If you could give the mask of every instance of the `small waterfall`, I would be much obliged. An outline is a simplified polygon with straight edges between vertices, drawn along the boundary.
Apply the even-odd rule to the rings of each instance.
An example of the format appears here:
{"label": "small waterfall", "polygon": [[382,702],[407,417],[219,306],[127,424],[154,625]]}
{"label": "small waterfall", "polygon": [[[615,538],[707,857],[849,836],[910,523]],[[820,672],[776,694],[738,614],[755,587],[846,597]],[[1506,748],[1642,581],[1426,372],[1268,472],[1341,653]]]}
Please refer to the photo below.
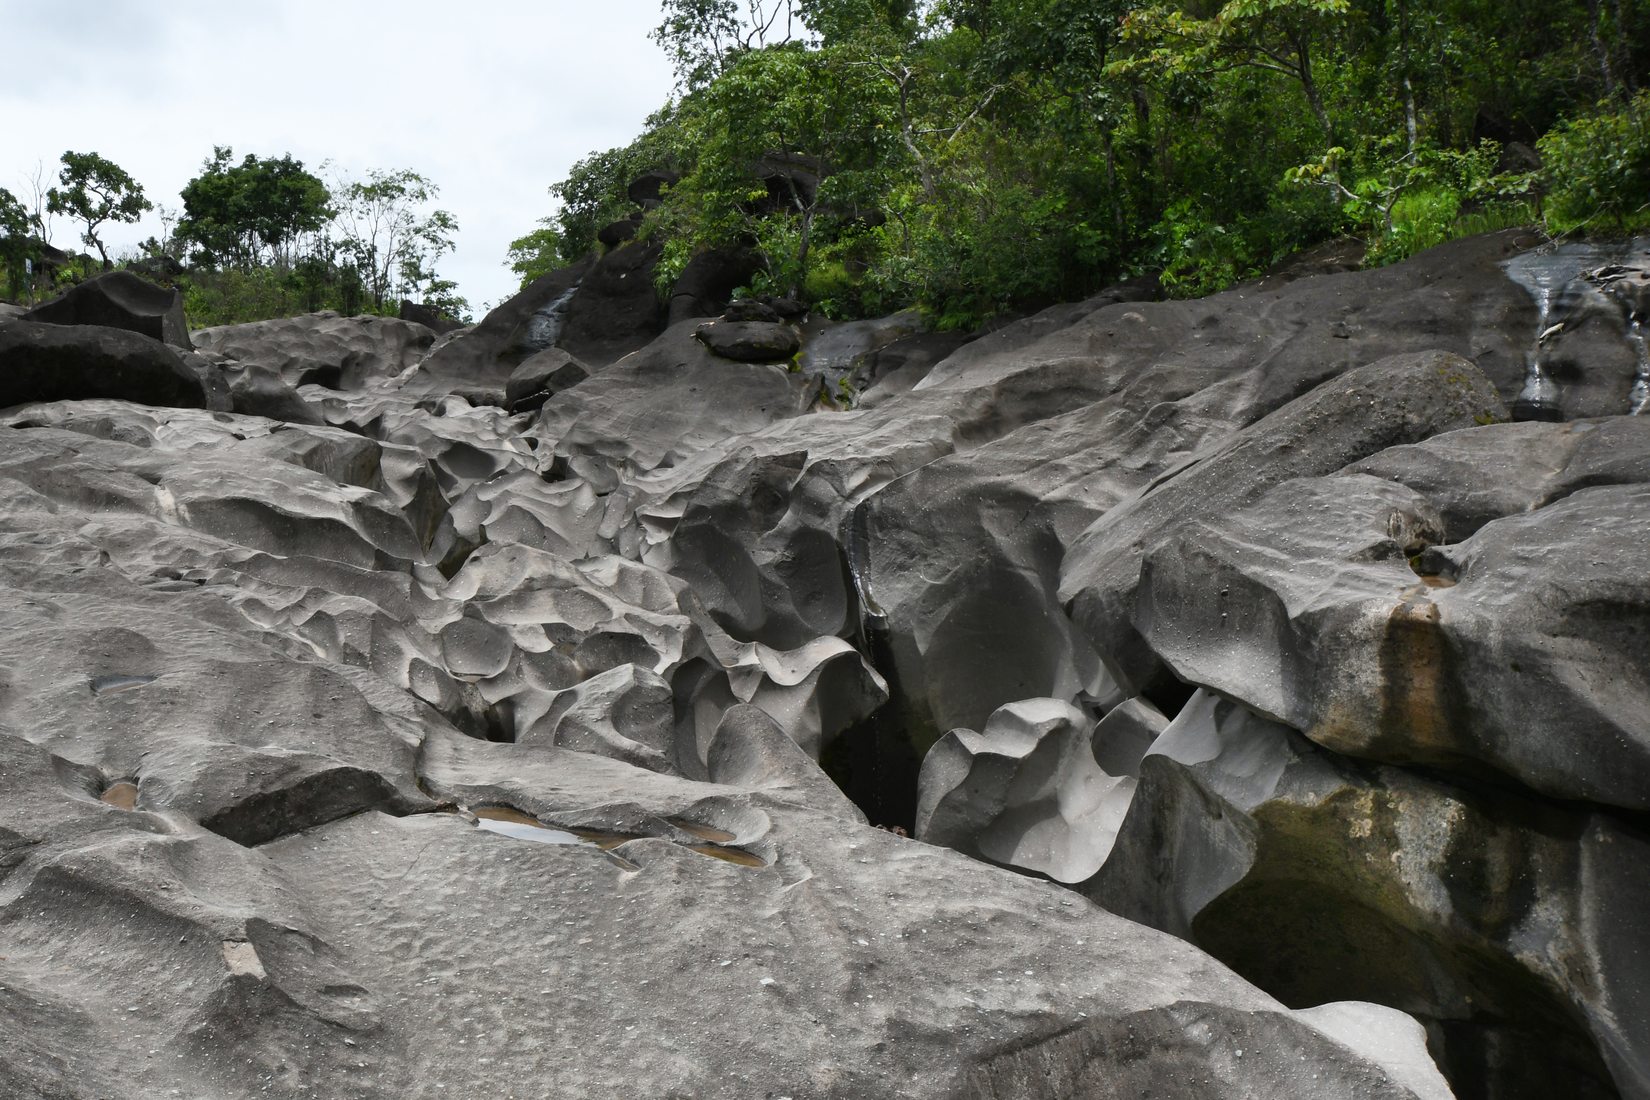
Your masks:
{"label": "small waterfall", "polygon": [[1515,420],[1563,420],[1560,388],[1543,369],[1543,344],[1555,328],[1554,305],[1561,292],[1600,260],[1597,249],[1585,244],[1567,244],[1554,248],[1538,249],[1515,256],[1503,265],[1508,277],[1524,288],[1535,302],[1538,313],[1533,340],[1527,353],[1525,383],[1512,406]]}
{"label": "small waterfall", "polygon": [[[1584,319],[1608,302],[1620,309],[1627,322],[1625,337],[1635,350],[1637,367],[1629,399],[1630,414],[1650,413],[1650,351],[1643,327],[1644,309],[1622,290],[1621,280],[1644,270],[1648,240],[1641,238],[1628,242],[1577,242],[1537,249],[1515,256],[1502,265],[1508,277],[1525,289],[1537,306],[1535,337],[1527,354],[1525,382],[1512,407],[1515,420],[1562,420],[1562,390],[1549,368],[1554,345],[1563,343],[1565,325]],[[1589,363],[1571,364],[1588,370]]]}
{"label": "small waterfall", "polygon": [[577,283],[553,301],[536,311],[528,320],[521,343],[535,352],[554,346],[559,338],[572,300],[578,289]]}
{"label": "small waterfall", "polygon": [[1538,284],[1532,291],[1538,305],[1537,339],[1526,354],[1526,371],[1524,385],[1514,402],[1513,409],[1514,418],[1518,420],[1562,420],[1559,388],[1541,369],[1542,344],[1550,330],[1553,290],[1551,286]]}
{"label": "small waterfall", "polygon": [[1629,324],[1628,338],[1636,350],[1637,366],[1634,383],[1630,391],[1628,414],[1633,415],[1640,415],[1650,411],[1650,346],[1644,333],[1641,319],[1634,317]]}

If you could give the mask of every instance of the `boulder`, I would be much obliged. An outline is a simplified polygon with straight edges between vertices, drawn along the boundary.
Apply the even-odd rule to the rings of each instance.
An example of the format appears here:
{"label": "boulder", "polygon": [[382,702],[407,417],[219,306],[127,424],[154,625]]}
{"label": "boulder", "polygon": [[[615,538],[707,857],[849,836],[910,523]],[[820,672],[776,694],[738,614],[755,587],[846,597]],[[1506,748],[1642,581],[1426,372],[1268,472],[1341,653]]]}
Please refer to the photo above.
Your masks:
{"label": "boulder", "polygon": [[394,318],[370,316],[344,317],[331,310],[293,317],[197,330],[193,335],[197,346],[226,360],[270,369],[291,386],[317,385],[334,390],[352,390],[395,376],[419,362],[431,348],[435,333],[421,324]]}
{"label": "boulder", "polygon": [[513,412],[531,411],[541,407],[548,398],[585,380],[590,376],[589,368],[561,348],[549,348],[524,361],[511,373],[506,383],[505,396],[507,407]]}
{"label": "boulder", "polygon": [[777,362],[789,360],[801,347],[801,338],[792,327],[777,322],[724,320],[698,325],[693,335],[717,356],[742,362]]}
{"label": "boulder", "polygon": [[597,239],[605,248],[614,249],[633,239],[639,230],[642,219],[641,213],[637,212],[626,218],[608,224],[597,230]]}
{"label": "boulder", "polygon": [[922,762],[914,836],[929,843],[943,845],[1007,866],[1044,874],[1057,882],[1076,883],[1092,878],[1104,863],[1131,799],[1135,783],[1132,778],[1109,775],[1097,765],[1093,748],[1094,723],[1080,711],[1057,699],[1023,700],[996,710],[981,731],[953,730],[933,746]]}
{"label": "boulder", "polygon": [[39,401],[115,398],[148,405],[202,408],[208,404],[208,392],[202,379],[171,346],[129,330],[93,325],[64,325],[19,319],[0,326],[0,408]]}
{"label": "boulder", "polygon": [[1120,685],[1141,687],[1155,678],[1156,657],[1129,625],[1144,556],[1157,544],[1178,537],[1196,521],[1244,505],[1287,478],[1333,470],[1389,446],[1421,440],[1440,432],[1506,418],[1506,412],[1490,382],[1469,362],[1447,353],[1432,352],[1388,358],[1356,369],[1327,382],[1163,476],[1128,501],[1111,508],[1077,538],[1063,565],[1059,593]]}
{"label": "boulder", "polygon": [[183,309],[181,293],[174,288],[162,288],[128,271],[106,272],[25,313],[25,320],[62,325],[85,325],[124,329],[184,349],[192,347]]}
{"label": "boulder", "polygon": [[746,285],[761,267],[761,259],[752,249],[705,249],[690,257],[672,288],[668,306],[667,323],[672,326],[688,318],[713,317],[723,313],[736,289]]}
{"label": "boulder", "polygon": [[655,169],[644,172],[631,181],[627,186],[627,196],[630,201],[646,208],[661,201],[663,191],[679,181],[679,173],[664,169]]}
{"label": "boulder", "polygon": [[745,298],[730,303],[720,319],[724,321],[776,323],[784,319],[771,305],[758,299]]}
{"label": "boulder", "polygon": [[592,266],[568,304],[564,325],[555,343],[584,362],[599,369],[648,344],[664,330],[665,315],[654,282],[653,272],[663,248],[655,243],[633,241],[601,256]]}
{"label": "boulder", "polygon": [[325,420],[316,408],[301,398],[294,387],[272,369],[254,364],[229,372],[229,387],[232,411],[241,414],[297,423],[320,425]]}
{"label": "boulder", "polygon": [[1460,786],[1406,769],[1365,764],[1319,748],[1298,733],[1201,689],[1146,753],[1134,797],[1103,871],[1081,889],[1111,911],[1191,939],[1294,1005],[1346,998],[1384,1003],[1416,1015],[1426,1024],[1434,1054],[1450,1075],[1485,1096],[1650,1096],[1650,975],[1634,913],[1650,900],[1650,840],[1628,819],[1476,786]]}

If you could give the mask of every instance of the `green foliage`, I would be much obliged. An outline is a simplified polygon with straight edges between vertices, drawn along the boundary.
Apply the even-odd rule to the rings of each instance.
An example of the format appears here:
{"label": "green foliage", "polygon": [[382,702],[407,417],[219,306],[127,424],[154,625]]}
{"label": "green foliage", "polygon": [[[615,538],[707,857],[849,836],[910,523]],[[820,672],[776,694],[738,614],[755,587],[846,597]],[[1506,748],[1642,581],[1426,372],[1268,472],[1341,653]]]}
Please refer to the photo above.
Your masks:
{"label": "green foliage", "polygon": [[138,221],[153,205],[144,197],[143,187],[119,166],[95,153],[66,152],[62,155],[58,186],[47,192],[47,211],[53,214],[64,214],[83,223],[82,241],[98,250],[105,271],[111,267],[107,251],[96,230],[109,221],[130,223]]}
{"label": "green foliage", "polygon": [[1627,231],[1650,227],[1650,90],[1615,109],[1604,103],[1595,113],[1570,120],[1546,135],[1540,142],[1549,188],[1544,211],[1549,225],[1559,232],[1585,228]]}
{"label": "green foliage", "polygon": [[331,219],[330,195],[323,182],[288,154],[278,159],[247,155],[239,165],[232,164],[233,149],[219,145],[202,167],[202,173],[188,182],[180,192],[185,206],[177,231],[178,239],[194,248],[196,262],[208,266],[228,264],[244,270],[266,263],[289,267],[297,261],[303,236],[317,234]]}
{"label": "green foliage", "polygon": [[9,190],[0,187],[0,273],[4,278],[8,296],[14,299],[22,298],[28,289],[25,271],[26,263],[36,257],[36,244],[29,236],[31,221],[27,210]]}
{"label": "green foliage", "polygon": [[459,225],[448,211],[424,209],[439,196],[439,187],[427,178],[409,169],[390,171],[372,169],[365,180],[338,179],[333,192],[337,210],[334,225],[336,254],[358,273],[373,310],[383,312],[394,296],[433,292],[436,262],[453,248]]}
{"label": "green foliage", "polygon": [[634,208],[627,195],[628,185],[645,171],[670,169],[675,162],[680,141],[676,116],[669,108],[652,116],[644,133],[626,146],[593,153],[575,164],[566,178],[550,187],[550,194],[561,204],[553,225],[559,236],[559,258],[564,265],[572,263],[598,248],[597,232],[604,226],[629,214]]}
{"label": "green foliage", "polygon": [[523,288],[536,279],[563,265],[562,238],[551,218],[540,219],[538,228],[511,242],[507,255],[507,266],[520,277],[519,286]]}
{"label": "green foliage", "polygon": [[[749,290],[804,296],[817,311],[842,318],[919,305],[942,327],[972,327],[991,317],[1089,294],[1116,279],[1156,271],[1172,295],[1204,294],[1261,273],[1291,253],[1344,233],[1365,239],[1370,263],[1387,263],[1452,237],[1529,220],[1536,194],[1528,149],[1544,132],[1551,223],[1631,228],[1644,218],[1644,100],[1628,94],[1650,80],[1650,0],[900,0],[664,0],[665,22],[654,36],[678,64],[680,94],[631,145],[589,157],[551,191],[562,203],[550,235],[523,237],[520,260],[569,260],[592,249],[600,226],[634,212],[624,186],[644,170],[666,168],[680,176],[640,229],[662,251],[657,284],[666,293],[692,256],[705,247],[755,247],[765,264]],[[790,188],[784,165],[818,171],[819,189]]]}

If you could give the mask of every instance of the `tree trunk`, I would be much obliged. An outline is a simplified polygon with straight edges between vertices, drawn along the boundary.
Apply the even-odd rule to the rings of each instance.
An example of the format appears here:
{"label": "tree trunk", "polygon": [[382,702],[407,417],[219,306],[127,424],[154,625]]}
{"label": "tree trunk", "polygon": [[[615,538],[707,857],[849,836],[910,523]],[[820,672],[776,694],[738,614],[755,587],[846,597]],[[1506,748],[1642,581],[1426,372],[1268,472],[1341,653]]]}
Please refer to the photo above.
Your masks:
{"label": "tree trunk", "polygon": [[1603,82],[1607,98],[1617,98],[1618,88],[1610,57],[1601,35],[1599,25],[1601,14],[1598,0],[1589,0],[1587,5],[1589,18],[1588,26],[1590,38]]}
{"label": "tree trunk", "polygon": [[1114,143],[1112,131],[1108,128],[1104,132],[1104,143],[1108,197],[1112,215],[1117,248],[1121,248],[1126,229],[1123,210],[1118,193],[1118,183]]}
{"label": "tree trunk", "polygon": [[1407,0],[1399,0],[1399,26],[1400,60],[1405,113],[1406,147],[1408,154],[1414,156],[1418,145],[1418,128],[1416,104],[1412,78],[1413,72],[1409,25],[1409,9]]}
{"label": "tree trunk", "polygon": [[1624,98],[1630,98],[1637,90],[1634,66],[1631,62],[1633,40],[1629,32],[1628,17],[1621,0],[1611,0],[1615,24],[1615,42],[1620,51],[1615,55],[1628,61],[1624,68]]}
{"label": "tree trunk", "polygon": [[1298,73],[1305,95],[1324,136],[1326,147],[1333,145],[1333,128],[1313,74],[1308,42],[1303,33],[1295,38],[1295,46],[1298,63]]}

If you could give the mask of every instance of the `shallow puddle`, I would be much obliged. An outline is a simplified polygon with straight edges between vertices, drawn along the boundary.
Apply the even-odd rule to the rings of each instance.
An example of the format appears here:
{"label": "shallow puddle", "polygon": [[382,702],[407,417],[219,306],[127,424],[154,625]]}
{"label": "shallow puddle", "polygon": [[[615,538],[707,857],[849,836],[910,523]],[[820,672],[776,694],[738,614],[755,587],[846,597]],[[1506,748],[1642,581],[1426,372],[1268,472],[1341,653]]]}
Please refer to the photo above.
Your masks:
{"label": "shallow puddle", "polygon": [[516,839],[553,844],[580,844],[585,842],[582,837],[572,832],[545,826],[529,815],[509,807],[489,806],[474,809],[478,828]]}
{"label": "shallow puddle", "polygon": [[105,675],[92,678],[90,682],[90,688],[94,695],[113,694],[132,690],[153,683],[159,678],[155,675]]}
{"label": "shallow puddle", "polygon": [[711,844],[725,844],[730,843],[736,839],[736,834],[681,818],[666,818],[668,822],[679,829]]}
{"label": "shallow puddle", "polygon": [[608,851],[631,840],[644,839],[642,835],[579,829],[573,831],[581,840],[592,844],[604,851]]}
{"label": "shallow puddle", "polygon": [[1427,588],[1448,588],[1453,587],[1458,583],[1455,579],[1440,575],[1421,575],[1420,580]]}
{"label": "shallow puddle", "polygon": [[123,810],[135,810],[139,793],[137,785],[129,781],[121,781],[111,785],[102,792],[100,799],[105,803]]}
{"label": "shallow puddle", "polygon": [[762,868],[768,866],[767,862],[753,853],[741,848],[729,847],[713,844],[686,845],[690,850],[702,855],[745,867]]}
{"label": "shallow puddle", "polygon": [[[596,847],[616,864],[628,870],[639,870],[638,865],[614,852],[615,848],[632,840],[646,839],[645,835],[586,829],[562,829],[545,825],[536,818],[513,807],[494,805],[472,808],[477,826],[490,832],[520,840],[560,845],[585,844]],[[727,846],[724,842],[734,840],[734,834],[696,823],[671,819],[671,823],[691,835],[702,838],[706,843],[684,845],[689,850],[701,855],[746,867],[767,867],[767,862],[753,853],[741,848]]]}

